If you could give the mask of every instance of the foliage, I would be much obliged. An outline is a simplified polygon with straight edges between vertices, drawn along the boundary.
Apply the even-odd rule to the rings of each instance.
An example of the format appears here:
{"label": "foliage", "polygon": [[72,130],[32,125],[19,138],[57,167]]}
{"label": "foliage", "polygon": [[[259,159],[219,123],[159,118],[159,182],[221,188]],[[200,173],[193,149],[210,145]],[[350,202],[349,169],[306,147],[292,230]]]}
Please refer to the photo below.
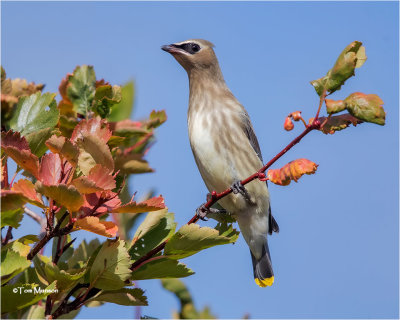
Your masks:
{"label": "foliage", "polygon": [[[55,318],[66,316],[74,317],[82,305],[100,305],[107,302],[130,306],[147,305],[147,298],[133,280],[178,278],[193,275],[193,271],[177,260],[209,247],[236,241],[238,232],[230,226],[211,228],[197,228],[196,237],[205,239],[212,233],[214,237],[207,239],[207,244],[191,247],[194,237],[179,238],[184,227],[177,231],[173,213],[169,212],[163,197],[152,195],[141,201],[134,201],[126,184],[129,175],[154,171],[145,159],[145,155],[153,143],[155,129],[166,121],[165,111],[152,111],[147,118],[139,121],[127,119],[133,110],[134,88],[132,81],[122,87],[97,79],[92,66],[79,66],[62,80],[59,88],[61,99],[57,102],[55,93],[42,93],[43,85],[28,84],[25,80],[7,78],[2,68],[2,105],[3,125],[1,135],[1,194],[2,206],[1,225],[7,232],[2,239],[2,316],[11,318],[51,316]],[[12,229],[19,228],[26,213],[47,227],[41,236],[28,235],[12,240]],[[96,239],[88,243],[84,241],[76,247],[72,236],[80,229],[106,238],[102,242]],[[172,243],[164,252],[151,259],[135,264],[154,248],[169,239]],[[18,179],[9,181],[8,160],[13,160],[17,167]],[[52,256],[46,256],[39,253],[47,245],[52,245]],[[136,227],[137,217],[147,212],[146,219]],[[37,209],[28,209],[27,204]]]}
{"label": "foliage", "polygon": [[[57,102],[54,93],[42,93],[43,86],[17,79],[7,79],[3,68],[1,74],[2,93],[1,98],[3,121],[1,136],[1,194],[2,206],[1,227],[7,230],[2,240],[2,316],[10,318],[66,317],[73,318],[83,305],[100,305],[106,302],[130,306],[147,305],[147,299],[141,288],[135,288],[136,280],[161,279],[164,287],[175,294],[181,302],[181,312],[175,314],[176,318],[213,318],[208,309],[196,310],[189,292],[181,281],[174,279],[190,276],[195,272],[178,260],[214,246],[236,242],[239,233],[231,226],[235,219],[230,214],[210,215],[219,222],[214,229],[193,224],[200,218],[197,214],[185,225],[176,230],[177,225],[162,196],[156,196],[150,191],[149,198],[134,202],[126,183],[129,175],[154,171],[144,157],[153,142],[155,129],[167,120],[165,111],[152,111],[148,118],[140,121],[125,118],[131,114],[134,97],[133,82],[121,87],[97,79],[92,66],[79,66],[62,80],[59,89],[61,100]],[[367,122],[384,125],[386,116],[381,98],[374,94],[353,93],[343,100],[331,100],[326,97],[338,90],[366,60],[365,49],[357,40],[346,47],[325,76],[311,82],[319,96],[319,105],[316,115],[307,123],[299,111],[292,112],[285,119],[284,130],[294,130],[294,122],[303,122],[305,130],[256,173],[240,182],[244,185],[256,179],[287,186],[292,180],[296,181],[305,174],[315,174],[318,165],[306,159],[297,159],[277,169],[268,169],[282,156],[311,131],[318,130],[326,134],[333,134],[350,126]],[[24,215],[29,215],[46,227],[41,236],[28,235],[12,241],[12,230],[19,227]],[[73,233],[80,229],[108,238],[102,242],[96,239],[88,243],[84,241],[74,248]],[[220,193],[212,192],[201,208],[206,209],[218,205],[217,201],[232,192],[230,188]],[[17,163],[17,173],[23,171],[18,181],[9,180],[8,159]],[[51,258],[39,253],[50,242],[53,248]],[[320,117],[321,106],[325,102],[328,115]],[[136,226],[137,218],[144,213],[148,213],[140,225]],[[27,204],[36,208],[37,213],[28,208]],[[345,110],[349,112],[332,116]]]}

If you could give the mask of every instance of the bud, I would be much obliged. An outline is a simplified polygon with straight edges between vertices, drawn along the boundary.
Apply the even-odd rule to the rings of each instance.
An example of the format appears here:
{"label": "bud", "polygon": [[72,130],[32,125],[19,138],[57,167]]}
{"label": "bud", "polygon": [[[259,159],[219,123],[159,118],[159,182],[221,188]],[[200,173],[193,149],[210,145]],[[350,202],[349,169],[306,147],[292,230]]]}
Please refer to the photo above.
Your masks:
{"label": "bud", "polygon": [[290,117],[289,116],[285,118],[284,127],[285,130],[287,131],[291,131],[294,127],[294,125]]}
{"label": "bud", "polygon": [[301,118],[301,111],[297,111],[292,113],[291,114],[291,115],[294,121],[299,121]]}

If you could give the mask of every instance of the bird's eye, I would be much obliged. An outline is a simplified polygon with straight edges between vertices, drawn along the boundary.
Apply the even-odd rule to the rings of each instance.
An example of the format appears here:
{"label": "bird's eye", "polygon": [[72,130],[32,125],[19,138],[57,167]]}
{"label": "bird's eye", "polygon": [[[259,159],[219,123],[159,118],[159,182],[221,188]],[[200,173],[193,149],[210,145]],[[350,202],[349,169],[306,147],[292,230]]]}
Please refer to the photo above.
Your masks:
{"label": "bird's eye", "polygon": [[191,51],[194,53],[196,53],[200,50],[200,46],[197,44],[193,43],[191,46]]}

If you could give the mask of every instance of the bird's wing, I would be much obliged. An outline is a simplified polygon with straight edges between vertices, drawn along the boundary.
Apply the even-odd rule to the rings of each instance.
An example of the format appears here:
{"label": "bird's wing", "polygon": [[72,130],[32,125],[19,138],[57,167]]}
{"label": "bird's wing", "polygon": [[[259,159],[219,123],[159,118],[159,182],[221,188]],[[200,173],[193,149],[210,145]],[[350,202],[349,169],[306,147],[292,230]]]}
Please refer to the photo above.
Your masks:
{"label": "bird's wing", "polygon": [[259,144],[258,140],[254,132],[254,130],[249,117],[247,113],[245,113],[244,122],[244,127],[245,133],[247,136],[249,140],[251,145],[262,162],[263,162],[263,160]]}
{"label": "bird's wing", "polygon": [[[261,151],[258,140],[256,136],[252,125],[250,121],[250,119],[247,113],[245,113],[244,122],[244,124],[245,132],[249,140],[251,145],[262,162],[263,162]],[[271,212],[271,204],[269,207],[269,228],[268,233],[271,234],[274,232],[279,233],[279,227]]]}

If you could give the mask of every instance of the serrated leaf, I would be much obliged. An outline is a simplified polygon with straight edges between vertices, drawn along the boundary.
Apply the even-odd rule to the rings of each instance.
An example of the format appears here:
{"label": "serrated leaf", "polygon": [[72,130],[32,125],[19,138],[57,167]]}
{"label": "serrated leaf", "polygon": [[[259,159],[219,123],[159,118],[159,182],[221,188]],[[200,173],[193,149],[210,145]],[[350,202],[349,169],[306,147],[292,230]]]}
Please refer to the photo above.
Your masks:
{"label": "serrated leaf", "polygon": [[27,202],[28,199],[21,193],[13,190],[1,190],[1,209],[2,213],[6,211],[21,209],[23,205]]}
{"label": "serrated leaf", "polygon": [[134,121],[129,119],[125,119],[117,122],[110,122],[109,124],[112,131],[114,135],[128,138],[135,137],[140,137],[145,135],[150,132],[150,131],[145,128],[144,124],[138,121]]}
{"label": "serrated leaf", "polygon": [[50,185],[56,185],[60,182],[61,178],[62,168],[61,160],[58,154],[51,153],[44,155],[41,159],[39,170],[39,179],[43,184]]}
{"label": "serrated leaf", "polygon": [[96,136],[103,141],[107,143],[110,138],[112,134],[109,128],[109,124],[103,119],[96,117],[88,120],[85,119],[79,122],[79,123],[75,128],[72,134],[71,139],[72,142],[76,142],[80,139],[83,139],[87,135],[92,135]]}
{"label": "serrated leaf", "polygon": [[72,181],[72,185],[73,183],[81,193],[92,193],[100,191],[111,190],[116,187],[116,183],[114,178],[109,170],[105,168],[100,165],[95,165],[90,171],[88,176],[82,176]]}
{"label": "serrated leaf", "polygon": [[167,118],[165,110],[163,110],[157,111],[153,110],[150,115],[148,120],[145,122],[146,124],[147,129],[152,129],[156,128],[162,124],[167,120]]}
{"label": "serrated leaf", "polygon": [[305,174],[309,175],[315,173],[317,169],[318,165],[309,160],[305,159],[297,159],[290,162],[281,168],[277,169],[272,169],[268,170],[267,174],[268,178],[272,183],[284,186],[289,185],[293,179],[296,183],[299,178]]}
{"label": "serrated leaf", "polygon": [[55,130],[54,128],[46,128],[39,130],[31,133],[25,136],[27,141],[28,141],[30,149],[31,149],[32,153],[39,157],[43,156],[46,152],[48,149],[46,145],[46,142],[51,136]]}
{"label": "serrated leaf", "polygon": [[46,196],[55,200],[59,204],[67,208],[70,212],[74,212],[78,210],[84,203],[84,198],[74,186],[68,186],[64,184],[54,185],[46,185],[37,180],[35,185],[35,189],[40,193]]}
{"label": "serrated leaf", "polygon": [[121,91],[121,101],[113,106],[110,113],[107,118],[110,121],[120,121],[125,119],[129,119],[131,115],[133,107],[134,93],[134,85],[133,81],[128,82],[122,86]]}
{"label": "serrated leaf", "polygon": [[120,170],[122,174],[135,174],[152,172],[154,171],[149,165],[147,161],[143,159],[143,155],[134,153],[124,154],[121,150],[117,150],[115,157],[115,166],[116,170]]}
{"label": "serrated leaf", "polygon": [[[82,279],[86,272],[86,268],[80,269],[62,270],[56,265],[52,262],[49,262],[44,265],[44,270],[46,278],[49,282],[57,281],[57,289],[59,290],[59,294],[63,295],[67,291],[73,287]],[[56,299],[60,296],[56,295],[52,297]]]}
{"label": "serrated leaf", "polygon": [[135,201],[131,201],[128,203],[124,205],[118,207],[112,210],[113,213],[141,213],[160,210],[165,208],[164,198],[160,195],[161,196],[156,197],[137,203]]}
{"label": "serrated leaf", "polygon": [[83,133],[83,139],[78,141],[78,144],[81,149],[81,151],[78,159],[78,163],[81,170],[85,175],[88,175],[91,169],[98,163],[112,172],[114,171],[114,161],[109,148],[105,142],[95,135]]}
{"label": "serrated leaf", "polygon": [[101,85],[97,86],[96,85],[95,102],[95,112],[103,118],[107,117],[111,111],[113,106],[121,101],[121,87],[116,85],[112,86],[108,84]]}
{"label": "serrated leaf", "polygon": [[[1,251],[1,283],[2,285],[6,283],[14,277],[29,267],[32,261],[27,260],[22,250],[22,254],[14,250],[13,251],[13,246],[10,246],[6,248],[3,247]],[[26,246],[29,253],[30,248],[29,246]]]}
{"label": "serrated leaf", "polygon": [[46,141],[46,145],[49,149],[51,152],[59,154],[63,157],[66,158],[74,167],[77,163],[77,161],[79,153],[79,149],[68,139],[62,136],[59,137],[55,135],[53,135]]}
{"label": "serrated leaf", "polygon": [[24,137],[21,137],[19,132],[12,132],[11,130],[7,132],[1,132],[1,146],[4,152],[16,162],[18,166],[25,170],[29,172],[36,177],[38,177],[39,166],[39,162],[38,157],[33,154],[32,153],[26,140]]}
{"label": "serrated leaf", "polygon": [[328,71],[327,75],[317,80],[311,81],[311,83],[314,87],[318,94],[321,95],[325,88],[328,93],[332,93],[339,89],[345,82],[349,78],[354,75],[354,70],[362,65],[366,61],[365,49],[360,41],[354,41],[345,48],[339,56],[334,65],[333,68]]}
{"label": "serrated leaf", "polygon": [[[35,303],[43,299],[56,290],[56,282],[54,282],[45,288],[41,288],[36,284],[20,284],[6,285],[1,287],[1,297],[2,313],[6,313],[22,309]],[[41,293],[35,293],[35,286],[37,290],[42,289]],[[15,288],[17,291],[13,292]]]}
{"label": "serrated leaf", "polygon": [[148,262],[144,264],[137,269],[132,273],[132,280],[158,279],[167,278],[180,278],[190,276],[195,272],[185,266],[186,265],[175,260],[169,259],[166,257],[161,256],[159,257],[155,257],[154,260]]}
{"label": "serrated leaf", "polygon": [[118,228],[113,222],[109,221],[100,221],[98,217],[88,216],[90,217],[85,217],[77,220],[74,225],[74,230],[78,230],[82,229],[91,232],[107,237],[115,237],[118,231]]}
{"label": "serrated leaf", "polygon": [[[343,130],[352,124],[355,126],[358,124],[362,123],[362,121],[358,119],[347,113],[346,114],[342,114],[337,116],[333,116],[329,118],[322,128],[320,129],[323,133],[328,134],[333,134],[337,131]],[[323,117],[319,118],[320,123],[324,123],[327,118]]]}
{"label": "serrated leaf", "polygon": [[33,184],[30,180],[25,179],[21,179],[14,183],[13,182],[12,191],[14,191],[23,194],[26,198],[28,202],[39,207],[44,208],[46,208],[45,207],[42,200],[37,194],[35,188]]}
{"label": "serrated leaf", "polygon": [[72,103],[74,107],[74,110],[83,115],[87,115],[87,112],[91,110],[92,104],[95,94],[95,86],[96,78],[94,70],[92,66],[83,65],[76,67],[72,75],[68,77],[68,84],[66,88],[66,93],[68,98]]}
{"label": "serrated leaf", "polygon": [[[196,224],[189,224],[181,227],[172,237],[167,243],[165,247],[164,254],[169,257],[174,259],[178,259],[190,256],[204,249],[223,244],[233,243],[238,239],[239,232],[234,229],[230,226],[231,233],[226,230],[221,231],[207,227],[201,227]],[[229,236],[225,236],[225,234],[229,234]]]}
{"label": "serrated leaf", "polygon": [[380,97],[374,94],[365,94],[358,92],[356,92],[347,97],[344,101],[346,108],[350,114],[359,119],[363,121],[374,123],[381,125],[385,125],[385,118],[386,114],[382,106],[384,103]]}
{"label": "serrated leaf", "polygon": [[174,233],[176,228],[176,224],[174,221],[174,214],[167,211],[167,209],[157,211],[148,213],[146,217],[135,232],[129,252],[130,255],[133,260],[137,260],[138,259],[164,241],[170,238]]}
{"label": "serrated leaf", "polygon": [[126,285],[125,281],[130,278],[131,272],[130,268],[131,264],[128,252],[125,246],[125,242],[121,240],[107,240],[103,245],[96,257],[90,270],[90,283],[97,288],[108,290],[117,290],[122,288]]}
{"label": "serrated leaf", "polygon": [[108,302],[128,306],[146,306],[148,305],[146,296],[144,296],[144,290],[137,288],[123,288],[118,290],[108,290],[104,291],[99,295],[89,300],[89,301],[93,301]]}
{"label": "serrated leaf", "polygon": [[21,97],[16,108],[14,115],[10,121],[10,126],[12,130],[20,132],[24,136],[30,133],[47,128],[52,128],[56,126],[59,118],[59,113],[56,102],[54,98],[56,94],[48,93],[42,94],[38,92],[27,97]]}
{"label": "serrated leaf", "polygon": [[[113,192],[109,191],[105,191],[101,192],[98,192],[84,195],[85,202],[80,211],[87,215],[95,215],[99,217],[103,215],[111,212],[114,208],[120,206],[121,202],[117,194]],[[101,205],[98,204],[101,203]]]}
{"label": "serrated leaf", "polygon": [[23,217],[24,211],[23,209],[19,208],[20,209],[8,210],[6,211],[2,209],[1,214],[1,229],[5,226],[10,226],[15,228],[19,227]]}
{"label": "serrated leaf", "polygon": [[85,239],[81,243],[78,247],[78,248],[74,250],[74,254],[71,257],[67,262],[69,268],[83,268],[87,263],[90,257],[92,256],[96,249],[100,247],[100,242],[98,238],[94,238],[96,239],[92,239],[88,244]]}

